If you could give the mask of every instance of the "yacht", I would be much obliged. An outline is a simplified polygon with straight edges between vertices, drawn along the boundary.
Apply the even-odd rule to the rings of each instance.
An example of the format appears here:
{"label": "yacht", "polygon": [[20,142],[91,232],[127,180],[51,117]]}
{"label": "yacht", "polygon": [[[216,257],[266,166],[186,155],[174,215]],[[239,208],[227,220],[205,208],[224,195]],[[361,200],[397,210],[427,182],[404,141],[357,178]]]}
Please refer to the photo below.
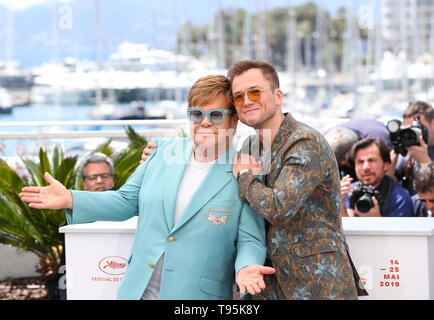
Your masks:
{"label": "yacht", "polygon": [[[129,43],[122,43],[104,64],[104,68],[99,69],[94,62],[83,62],[69,59],[57,64],[47,64],[35,70],[35,85],[33,89],[33,100],[40,103],[72,105],[82,104],[95,105],[94,110],[89,111],[89,116],[95,119],[117,119],[139,117],[142,112],[145,119],[170,119],[184,117],[184,112],[177,112],[184,106],[189,88],[200,77],[210,74],[225,74],[225,70],[218,70],[212,66],[191,56],[181,55],[168,51],[155,49],[145,44]],[[115,97],[108,102],[97,99],[97,95]],[[123,108],[119,108],[119,104],[131,105],[127,112]],[[140,107],[136,108],[135,103],[141,103]]]}
{"label": "yacht", "polygon": [[12,104],[16,106],[28,105],[31,101],[31,89],[33,85],[33,76],[30,71],[20,68],[17,62],[13,61],[0,61],[0,87],[5,89],[12,100]]}
{"label": "yacht", "polygon": [[11,113],[14,105],[13,104],[12,98],[11,96],[5,88],[0,87],[0,113],[3,114],[7,114]]}

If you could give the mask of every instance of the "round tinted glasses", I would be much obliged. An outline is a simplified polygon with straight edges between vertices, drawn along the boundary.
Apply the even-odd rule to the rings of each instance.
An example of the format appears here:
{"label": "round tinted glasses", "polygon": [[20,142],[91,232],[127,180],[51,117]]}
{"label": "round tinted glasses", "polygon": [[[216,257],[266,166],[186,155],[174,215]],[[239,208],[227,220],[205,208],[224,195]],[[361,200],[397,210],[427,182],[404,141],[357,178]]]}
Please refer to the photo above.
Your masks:
{"label": "round tinted glasses", "polygon": [[223,123],[227,114],[232,114],[236,112],[234,110],[220,109],[217,108],[209,110],[210,111],[206,112],[200,108],[194,107],[192,107],[187,109],[187,113],[189,120],[195,124],[200,124],[206,116],[207,116],[210,122],[214,125],[219,125]]}
{"label": "round tinted glasses", "polygon": [[[262,90],[256,89],[252,89],[248,91],[247,90],[247,95],[250,101],[256,102],[260,100],[261,98],[261,93],[270,90],[274,90],[271,88],[269,89]],[[245,100],[244,101],[245,93],[239,93],[233,94],[233,101],[235,106],[239,107],[243,105]]]}

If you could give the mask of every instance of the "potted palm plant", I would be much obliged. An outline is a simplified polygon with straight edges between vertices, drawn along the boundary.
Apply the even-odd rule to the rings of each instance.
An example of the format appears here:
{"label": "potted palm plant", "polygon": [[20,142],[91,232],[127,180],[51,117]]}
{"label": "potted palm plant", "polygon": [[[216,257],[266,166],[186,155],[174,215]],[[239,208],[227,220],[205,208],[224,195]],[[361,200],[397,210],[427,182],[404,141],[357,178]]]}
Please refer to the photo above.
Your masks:
{"label": "potted palm plant", "polygon": [[[44,149],[40,148],[38,160],[27,157],[20,157],[24,167],[19,170],[8,165],[6,161],[0,158],[0,243],[7,244],[25,251],[31,251],[40,259],[36,271],[41,275],[46,284],[58,278],[58,274],[63,248],[63,242],[58,230],[66,221],[63,210],[33,209],[20,200],[19,193],[24,186],[44,186],[48,184],[43,177],[44,173],[48,172],[69,189],[82,189],[81,178],[79,174],[79,164],[77,156],[70,156],[66,157],[60,148],[55,147],[50,157]],[[139,164],[143,148],[147,142],[145,138],[137,134],[132,127],[128,126],[125,130],[129,139],[129,146],[117,154],[110,148],[111,138],[90,153],[101,152],[112,158],[115,169],[115,190],[123,185]]]}

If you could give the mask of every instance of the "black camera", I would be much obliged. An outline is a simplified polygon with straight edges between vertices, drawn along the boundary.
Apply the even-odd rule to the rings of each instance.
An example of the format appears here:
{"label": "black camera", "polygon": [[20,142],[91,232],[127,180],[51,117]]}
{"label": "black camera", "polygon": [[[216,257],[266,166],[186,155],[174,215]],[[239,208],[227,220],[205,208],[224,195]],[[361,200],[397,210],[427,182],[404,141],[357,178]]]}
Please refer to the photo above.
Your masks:
{"label": "black camera", "polygon": [[374,196],[380,202],[381,196],[379,191],[375,189],[373,185],[365,186],[361,181],[357,181],[354,185],[352,189],[352,194],[350,202],[352,208],[356,208],[359,212],[364,213],[368,212],[373,206],[372,196]]}
{"label": "black camera", "polygon": [[396,153],[401,153],[404,157],[407,153],[407,147],[415,145],[419,145],[419,137],[422,136],[425,143],[428,143],[428,129],[421,123],[418,115],[414,115],[414,120],[412,124],[401,127],[402,122],[399,120],[390,120],[387,124],[387,129],[389,132],[391,142]]}

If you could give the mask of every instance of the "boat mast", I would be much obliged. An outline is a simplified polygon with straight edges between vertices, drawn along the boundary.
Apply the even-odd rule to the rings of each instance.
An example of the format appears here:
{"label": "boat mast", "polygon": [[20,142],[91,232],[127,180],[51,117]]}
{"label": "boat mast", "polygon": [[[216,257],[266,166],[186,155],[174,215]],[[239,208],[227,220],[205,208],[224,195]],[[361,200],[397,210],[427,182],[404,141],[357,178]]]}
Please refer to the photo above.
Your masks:
{"label": "boat mast", "polygon": [[[428,87],[429,89],[433,88],[434,82],[434,11],[431,11],[430,20],[430,24],[429,43],[429,47],[430,59],[432,71],[431,77],[429,80]],[[430,97],[429,95],[429,99],[432,99],[431,95]]]}
{"label": "boat mast", "polygon": [[232,33],[231,37],[232,49],[231,65],[232,64],[237,61],[240,60],[240,55],[238,39],[238,35],[237,14],[237,10],[234,8],[232,8],[229,13],[229,14],[231,18],[231,29]]}
{"label": "boat mast", "polygon": [[11,61],[13,60],[14,50],[14,44],[13,39],[14,35],[13,33],[14,15],[13,11],[11,8],[5,7],[6,13],[6,40],[5,53],[4,51],[5,57],[5,61]]}
{"label": "boat mast", "polygon": [[355,18],[354,15],[356,11],[357,0],[352,0],[346,11],[346,29],[344,37],[344,57],[342,61],[342,72],[346,75],[345,78],[349,81],[353,98],[354,106],[354,110],[356,110],[358,106],[357,76],[358,58],[359,43],[358,38],[359,40],[358,28],[354,22]]}
{"label": "boat mast", "polygon": [[248,9],[245,10],[245,15],[243,25],[243,41],[242,39],[243,45],[243,52],[242,59],[250,59],[252,58],[251,51],[251,17],[250,13]]}
{"label": "boat mast", "polygon": [[377,101],[382,97],[383,89],[382,69],[381,67],[382,63],[383,51],[383,44],[382,25],[381,12],[383,7],[382,4],[382,0],[377,0],[373,2],[377,4],[375,11],[377,13],[374,25],[377,24],[377,31],[375,34],[375,71],[377,75],[376,84]]}
{"label": "boat mast", "polygon": [[221,0],[219,0],[218,3],[218,11],[217,15],[218,23],[217,21],[218,33],[218,65],[218,69],[222,71],[225,67],[225,30],[224,26],[225,23],[223,15],[224,14]]}
{"label": "boat mast", "polygon": [[290,79],[291,87],[291,97],[295,99],[296,87],[296,82],[297,56],[298,58],[297,49],[297,30],[296,13],[294,9],[290,7],[288,11],[289,23],[288,35],[287,50],[287,66],[288,78]]}
{"label": "boat mast", "polygon": [[267,61],[267,49],[266,30],[267,32],[266,25],[266,9],[267,11],[265,0],[257,0],[256,5],[257,3],[257,13],[259,16],[259,24],[258,29],[259,27],[258,33],[259,31],[258,52],[258,60]]}
{"label": "boat mast", "polygon": [[94,0],[95,22],[95,54],[96,58],[97,74],[95,88],[95,103],[98,107],[102,102],[102,90],[100,86],[100,75],[102,67],[101,66],[101,52],[100,54],[101,46],[101,34],[100,11],[99,4],[98,0]]}
{"label": "boat mast", "polygon": [[403,91],[405,100],[408,100],[408,40],[407,31],[408,21],[407,17],[406,4],[407,0],[399,0],[399,12],[401,24],[400,23],[401,28],[400,33],[401,37],[400,38],[400,49],[399,54],[403,69],[403,76],[401,82],[401,90]]}

